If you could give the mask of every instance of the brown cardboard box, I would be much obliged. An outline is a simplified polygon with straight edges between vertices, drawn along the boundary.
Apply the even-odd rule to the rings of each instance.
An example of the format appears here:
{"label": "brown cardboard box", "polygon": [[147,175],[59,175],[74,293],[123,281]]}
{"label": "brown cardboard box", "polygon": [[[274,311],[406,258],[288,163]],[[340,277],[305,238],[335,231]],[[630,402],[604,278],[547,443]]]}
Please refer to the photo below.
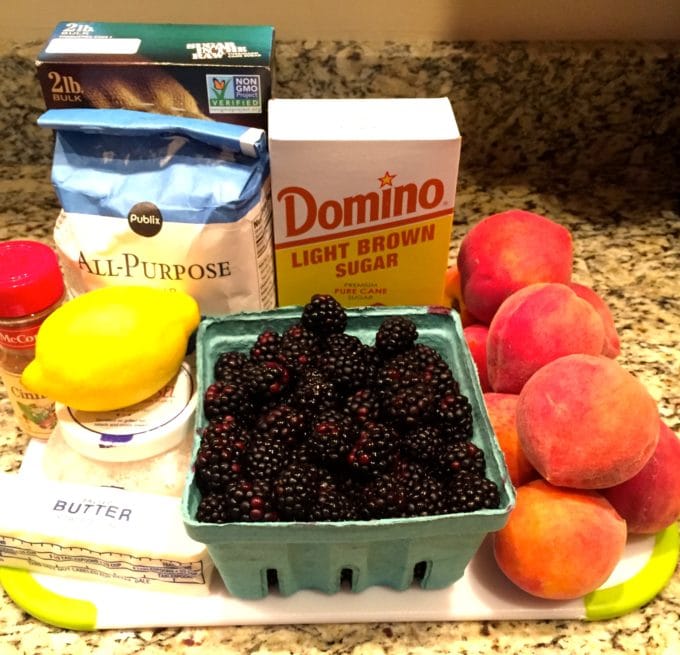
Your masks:
{"label": "brown cardboard box", "polygon": [[47,108],[121,108],[229,122],[267,129],[267,102],[271,96],[273,65],[274,28],[269,26],[240,26],[75,22],[64,22],[59,24],[39,55],[35,65]]}

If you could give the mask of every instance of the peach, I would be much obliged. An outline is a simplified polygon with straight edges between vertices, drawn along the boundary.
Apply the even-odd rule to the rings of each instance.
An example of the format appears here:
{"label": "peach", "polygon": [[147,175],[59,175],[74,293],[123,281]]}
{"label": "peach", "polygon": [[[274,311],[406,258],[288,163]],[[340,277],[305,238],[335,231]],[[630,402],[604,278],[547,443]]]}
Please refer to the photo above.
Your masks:
{"label": "peach", "polygon": [[636,475],[616,486],[603,490],[603,494],[626,521],[629,533],[642,534],[653,534],[669,526],[680,518],[680,440],[664,422],[660,421],[660,428],[658,444],[650,459]]}
{"label": "peach", "polygon": [[462,301],[462,297],[460,283],[460,275],[456,264],[452,264],[446,269],[444,279],[444,292],[446,297],[451,300],[454,307]]}
{"label": "peach", "polygon": [[621,351],[620,340],[614,321],[612,314],[607,304],[602,297],[589,287],[572,281],[568,285],[578,296],[590,303],[600,316],[602,320],[604,328],[604,345],[602,354],[608,357],[614,358],[618,357]]}
{"label": "peach", "polygon": [[536,282],[569,282],[572,274],[573,243],[569,230],[550,219],[528,211],[514,209],[487,217],[472,227],[462,239],[457,257],[457,264],[460,274],[462,295],[468,311],[480,322],[488,325],[499,306],[508,296],[523,287]]}
{"label": "peach", "polygon": [[579,297],[566,285],[558,283],[536,283],[527,286],[514,293],[503,301],[490,324],[487,343],[487,364],[489,380],[493,391],[505,393],[519,393],[532,374],[546,364],[562,356],[575,353],[599,354],[603,351],[604,329],[601,318],[589,303]]}
{"label": "peach", "polygon": [[518,488],[516,496],[516,504],[505,526],[493,535],[493,552],[499,567],[513,583],[528,593],[544,599],[561,600],[578,598],[593,591],[602,585],[611,574],[623,555],[627,537],[626,523],[600,492],[559,488],[539,479]]}
{"label": "peach", "polygon": [[520,445],[516,424],[516,410],[519,396],[515,394],[506,394],[489,392],[484,394],[484,401],[491,424],[498,441],[505,460],[511,482],[516,488],[537,477],[537,473],[525,455]]}
{"label": "peach", "polygon": [[468,311],[463,300],[460,282],[460,274],[456,264],[453,264],[446,269],[444,283],[444,295],[448,305],[457,311],[461,319],[461,323],[464,327],[475,322],[475,320]]}
{"label": "peach", "polygon": [[487,370],[487,343],[488,327],[480,324],[473,324],[463,328],[463,335],[471,354],[478,373],[481,388],[483,392],[491,391]]}
{"label": "peach", "polygon": [[601,489],[617,485],[637,474],[651,457],[657,444],[659,417],[656,404],[641,382],[612,359],[599,355],[572,354],[559,358],[539,369],[527,382],[519,395],[517,410],[517,425],[520,444],[529,460],[543,478],[555,485],[587,489]]}

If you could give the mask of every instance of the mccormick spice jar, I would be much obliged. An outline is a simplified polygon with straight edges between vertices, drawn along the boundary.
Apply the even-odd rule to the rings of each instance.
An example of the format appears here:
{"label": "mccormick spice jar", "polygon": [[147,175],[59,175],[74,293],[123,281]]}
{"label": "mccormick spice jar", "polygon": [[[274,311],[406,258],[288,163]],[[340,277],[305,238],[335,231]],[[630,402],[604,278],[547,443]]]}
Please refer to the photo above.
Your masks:
{"label": "mccormick spice jar", "polygon": [[38,394],[28,391],[21,383],[21,373],[35,355],[35,337],[42,322],[62,303],[65,293],[64,284],[56,253],[48,246],[40,242],[28,240],[12,240],[0,243],[0,374],[16,418],[17,423],[23,432],[33,437],[47,438],[57,423],[54,402]]}

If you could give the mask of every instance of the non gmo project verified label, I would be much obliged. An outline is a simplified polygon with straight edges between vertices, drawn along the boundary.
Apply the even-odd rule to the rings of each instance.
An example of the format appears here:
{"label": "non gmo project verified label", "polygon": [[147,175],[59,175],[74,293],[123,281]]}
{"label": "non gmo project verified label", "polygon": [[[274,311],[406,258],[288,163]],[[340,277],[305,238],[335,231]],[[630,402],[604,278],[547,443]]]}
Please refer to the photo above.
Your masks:
{"label": "non gmo project verified label", "polygon": [[220,75],[208,74],[206,78],[209,107],[209,112],[213,114],[228,113],[262,113],[260,75]]}

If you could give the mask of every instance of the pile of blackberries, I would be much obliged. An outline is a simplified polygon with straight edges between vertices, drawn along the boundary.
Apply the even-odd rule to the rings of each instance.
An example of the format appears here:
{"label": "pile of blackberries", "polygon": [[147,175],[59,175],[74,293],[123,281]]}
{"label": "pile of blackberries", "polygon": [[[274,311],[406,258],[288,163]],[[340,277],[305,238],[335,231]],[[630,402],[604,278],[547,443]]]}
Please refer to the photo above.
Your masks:
{"label": "pile of blackberries", "polygon": [[384,318],[371,345],[346,332],[347,316],[343,307],[330,295],[316,294],[303,309],[299,320],[281,333],[267,329],[258,335],[248,352],[220,352],[214,367],[214,380],[204,392],[203,409],[206,421],[195,461],[195,480],[201,495],[196,520],[211,523],[278,521],[341,521],[436,515],[499,507],[498,487],[485,476],[485,453],[472,442],[473,423],[471,406],[446,362],[436,350],[419,342],[415,323],[402,315]]}

